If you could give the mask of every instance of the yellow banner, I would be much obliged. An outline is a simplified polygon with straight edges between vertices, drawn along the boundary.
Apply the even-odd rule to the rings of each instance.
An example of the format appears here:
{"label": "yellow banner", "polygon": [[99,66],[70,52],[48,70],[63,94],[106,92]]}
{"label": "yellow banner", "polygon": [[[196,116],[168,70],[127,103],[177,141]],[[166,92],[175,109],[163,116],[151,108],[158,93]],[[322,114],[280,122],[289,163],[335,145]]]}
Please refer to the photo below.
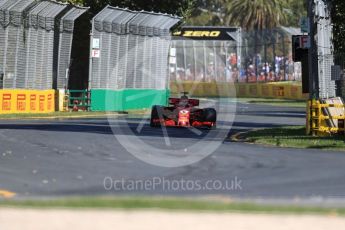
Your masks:
{"label": "yellow banner", "polygon": [[55,90],[47,90],[43,91],[37,90],[19,90],[15,89],[13,90],[0,90],[0,114],[7,114],[30,113],[49,113],[55,111]]}
{"label": "yellow banner", "polygon": [[190,93],[190,96],[199,97],[227,97],[250,98],[269,98],[288,99],[301,100],[308,99],[308,95],[302,93],[302,87],[300,84],[292,83],[237,83],[234,84],[230,83],[220,83],[212,82],[208,83],[202,82],[171,82],[170,87],[172,94],[178,94],[185,91]]}

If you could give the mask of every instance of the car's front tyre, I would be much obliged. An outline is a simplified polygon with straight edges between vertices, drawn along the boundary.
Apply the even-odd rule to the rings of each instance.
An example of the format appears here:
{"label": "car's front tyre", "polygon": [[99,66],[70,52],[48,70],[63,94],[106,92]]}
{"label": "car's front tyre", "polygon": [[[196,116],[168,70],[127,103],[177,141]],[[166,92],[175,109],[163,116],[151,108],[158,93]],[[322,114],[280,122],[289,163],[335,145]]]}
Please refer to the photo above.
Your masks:
{"label": "car's front tyre", "polygon": [[159,127],[161,126],[160,122],[157,122],[157,120],[160,120],[163,116],[162,112],[163,110],[162,106],[153,106],[151,111],[150,126],[153,127]]}

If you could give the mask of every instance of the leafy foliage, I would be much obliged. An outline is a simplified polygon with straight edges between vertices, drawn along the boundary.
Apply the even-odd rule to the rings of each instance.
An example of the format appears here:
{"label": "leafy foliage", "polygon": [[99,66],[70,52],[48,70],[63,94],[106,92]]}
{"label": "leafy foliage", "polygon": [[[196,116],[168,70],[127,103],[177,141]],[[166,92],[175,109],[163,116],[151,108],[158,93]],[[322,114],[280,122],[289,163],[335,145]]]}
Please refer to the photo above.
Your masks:
{"label": "leafy foliage", "polygon": [[332,18],[334,26],[334,37],[335,49],[337,53],[341,53],[344,54],[345,52],[345,1],[343,0],[332,0],[333,5],[332,14]]}
{"label": "leafy foliage", "polygon": [[[291,26],[298,27],[299,25],[300,18],[307,15],[306,1],[302,0],[255,0],[257,1],[249,0],[197,0],[198,9],[193,10],[192,18],[189,19],[189,23],[195,25],[215,25],[213,26],[221,25],[230,26],[234,25],[231,19],[233,19],[239,15],[240,19],[237,24],[243,27],[246,19],[252,21],[256,18],[249,18],[251,14],[257,13],[261,12],[263,18],[258,19],[262,21],[266,18],[271,18],[274,14],[274,21],[267,19],[269,22],[275,24],[275,21],[279,20],[279,24],[286,26]],[[245,14],[249,12],[250,14]]]}
{"label": "leafy foliage", "polygon": [[160,12],[171,14],[174,14],[186,17],[190,17],[189,16],[196,0],[163,0],[165,1],[157,0],[59,0],[62,2],[67,2],[83,6],[86,6],[90,7],[90,11],[94,14],[98,13],[102,9],[107,5],[118,6],[124,8],[128,8],[132,10],[142,10]]}
{"label": "leafy foliage", "polygon": [[287,15],[287,20],[285,24],[284,25],[288,26],[299,27],[300,21],[301,18],[307,16],[307,9],[308,9],[306,0],[290,0],[286,9],[285,10],[285,11]]}
{"label": "leafy foliage", "polygon": [[248,30],[253,29],[262,30],[268,28],[273,28],[285,22],[287,17],[286,13],[284,11],[287,5],[287,0],[272,0],[268,1],[264,0],[259,0],[255,1],[251,0],[232,0],[227,6],[229,12],[232,12],[228,20],[229,24],[231,23],[237,25],[239,25]]}

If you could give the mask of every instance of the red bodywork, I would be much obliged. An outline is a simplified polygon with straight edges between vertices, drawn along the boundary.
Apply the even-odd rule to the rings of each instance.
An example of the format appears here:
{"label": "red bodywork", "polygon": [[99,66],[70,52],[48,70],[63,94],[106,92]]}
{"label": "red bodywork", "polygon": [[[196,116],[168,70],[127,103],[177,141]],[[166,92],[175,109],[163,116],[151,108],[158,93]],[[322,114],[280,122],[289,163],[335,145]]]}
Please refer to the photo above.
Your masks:
{"label": "red bodywork", "polygon": [[209,122],[203,121],[197,118],[202,116],[203,109],[195,108],[200,105],[200,101],[196,99],[188,99],[186,100],[182,98],[170,98],[169,101],[170,107],[164,107],[164,117],[160,117],[159,119],[153,119],[153,122],[159,124],[170,127],[212,127],[217,124],[214,122]]}

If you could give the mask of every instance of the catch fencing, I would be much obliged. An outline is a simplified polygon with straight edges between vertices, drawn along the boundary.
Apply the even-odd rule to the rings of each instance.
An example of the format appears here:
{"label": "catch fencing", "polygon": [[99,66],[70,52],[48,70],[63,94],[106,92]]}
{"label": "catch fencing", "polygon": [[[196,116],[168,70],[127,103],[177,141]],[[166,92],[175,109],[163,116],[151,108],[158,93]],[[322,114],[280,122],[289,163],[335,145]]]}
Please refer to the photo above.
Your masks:
{"label": "catch fencing", "polygon": [[87,10],[87,8],[81,8],[66,4],[59,3],[52,1],[18,0],[0,0],[0,77],[0,88],[7,89],[38,89],[42,90],[55,88],[63,88],[65,75],[60,72],[65,72],[68,67],[72,45],[74,20]]}
{"label": "catch fencing", "polygon": [[132,11],[115,7],[108,6],[93,18],[91,42],[91,51],[90,76],[89,89],[96,89],[117,90],[126,89],[164,89],[168,88],[168,56],[170,44],[170,29],[180,21],[180,18],[165,14],[149,12],[140,12]]}
{"label": "catch fencing", "polygon": [[229,82],[234,78],[238,78],[241,63],[242,41],[242,32],[240,28],[210,27],[183,27],[180,32],[174,33],[174,37],[170,54],[169,64],[170,68],[170,79],[173,81],[196,81],[209,82],[213,81],[220,82]]}
{"label": "catch fencing", "polygon": [[57,66],[57,78],[53,85],[53,86],[57,86],[53,88],[62,89],[68,89],[68,80],[71,63],[71,55],[73,39],[75,23],[76,20],[87,11],[87,8],[73,7],[64,15],[61,19],[59,30],[58,58],[57,60],[58,64],[53,66]]}
{"label": "catch fencing", "polygon": [[173,81],[230,82],[247,83],[269,82],[292,81],[301,81],[302,72],[301,63],[297,62],[293,62],[291,51],[291,36],[301,34],[301,30],[297,28],[283,27],[258,31],[244,31],[239,28],[233,27],[195,27],[185,26],[178,32],[174,33],[173,49],[170,55],[170,76]]}

